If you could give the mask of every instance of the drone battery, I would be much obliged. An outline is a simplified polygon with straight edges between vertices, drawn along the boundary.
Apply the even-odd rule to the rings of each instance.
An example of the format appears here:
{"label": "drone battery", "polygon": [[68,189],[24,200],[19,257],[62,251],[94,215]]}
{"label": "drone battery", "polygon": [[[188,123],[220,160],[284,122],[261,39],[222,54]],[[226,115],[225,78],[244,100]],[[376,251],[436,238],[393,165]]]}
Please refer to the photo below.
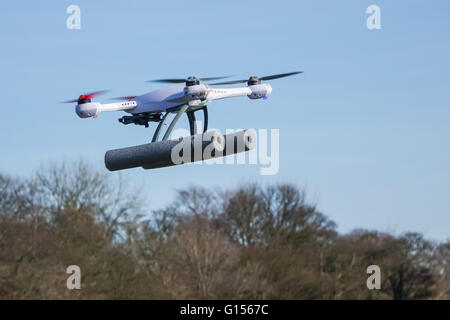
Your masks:
{"label": "drone battery", "polygon": [[243,130],[223,136],[220,131],[209,131],[203,134],[199,134],[178,139],[162,141],[130,147],[107,151],[105,155],[105,165],[108,170],[113,171],[139,167],[146,169],[153,169],[216,158],[238,153],[248,151],[254,148],[256,144],[256,135],[254,131],[250,130]]}

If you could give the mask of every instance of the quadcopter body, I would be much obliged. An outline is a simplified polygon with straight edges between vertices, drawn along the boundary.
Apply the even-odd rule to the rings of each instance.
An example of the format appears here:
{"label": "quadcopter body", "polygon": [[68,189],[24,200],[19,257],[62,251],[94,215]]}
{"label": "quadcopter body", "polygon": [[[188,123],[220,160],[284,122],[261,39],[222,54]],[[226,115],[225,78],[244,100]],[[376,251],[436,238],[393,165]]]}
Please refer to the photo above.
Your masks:
{"label": "quadcopter body", "polygon": [[[81,118],[97,117],[101,112],[124,111],[130,114],[119,119],[122,124],[134,124],[148,127],[150,122],[158,122],[159,124],[152,141],[156,141],[169,114],[176,114],[175,118],[170,125],[162,140],[167,139],[175,124],[183,113],[187,114],[192,135],[197,133],[195,118],[195,111],[202,110],[204,115],[204,133],[207,129],[208,119],[207,106],[215,100],[242,96],[246,96],[250,99],[266,99],[272,92],[271,84],[261,83],[261,80],[270,80],[301,73],[300,71],[257,78],[259,77],[253,76],[248,79],[215,83],[210,86],[201,82],[221,79],[226,77],[199,78],[191,77],[184,79],[168,79],[154,80],[150,81],[176,84],[184,82],[184,86],[178,85],[160,89],[140,95],[115,98],[122,101],[104,104],[91,100],[105,91],[101,91],[80,95],[78,99],[65,101],[71,103],[76,102],[75,112]],[[224,85],[235,84],[247,82],[247,86],[243,87],[227,88],[215,87],[215,85]]]}

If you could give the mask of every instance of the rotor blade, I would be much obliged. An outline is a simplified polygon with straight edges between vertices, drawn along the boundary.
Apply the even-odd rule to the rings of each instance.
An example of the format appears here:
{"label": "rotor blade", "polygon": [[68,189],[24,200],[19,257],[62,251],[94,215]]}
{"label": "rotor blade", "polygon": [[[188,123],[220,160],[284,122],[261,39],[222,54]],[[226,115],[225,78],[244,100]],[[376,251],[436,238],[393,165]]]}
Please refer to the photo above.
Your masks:
{"label": "rotor blade", "polygon": [[201,78],[198,80],[205,81],[211,81],[223,79],[229,78],[232,76],[221,76],[219,77],[209,77]]}
{"label": "rotor blade", "polygon": [[233,84],[244,83],[248,81],[248,79],[243,79],[245,80],[236,80],[223,82],[215,83],[210,84],[212,85],[224,85]]}
{"label": "rotor blade", "polygon": [[[82,97],[83,95],[85,99],[91,99],[96,97],[109,91],[107,90],[100,90],[102,91],[97,91],[86,94],[82,94]],[[79,98],[75,99],[61,102],[62,103],[72,103],[77,102]]]}
{"label": "rotor blade", "polygon": [[303,73],[303,71],[296,71],[298,72],[294,72],[279,74],[271,75],[258,78],[261,80],[271,80],[276,79],[293,75],[301,73]]}
{"label": "rotor blade", "polygon": [[185,79],[158,79],[154,80],[149,80],[145,82],[149,82],[166,83],[183,83],[187,80]]}
{"label": "rotor blade", "polygon": [[[149,82],[168,83],[183,83],[187,81],[189,79],[174,78],[172,79],[159,79],[146,81]],[[223,76],[219,77],[211,77],[199,78],[200,81],[211,81],[223,79],[231,77],[232,76]]]}
{"label": "rotor blade", "polygon": [[122,97],[118,97],[110,98],[110,100],[130,100],[135,98],[138,96],[120,96]]}
{"label": "rotor blade", "polygon": [[72,99],[74,100],[63,101],[59,103],[74,103],[78,101],[78,99]]}
{"label": "rotor blade", "polygon": [[91,99],[103,94],[109,91],[107,90],[103,90],[99,91],[93,92],[86,94],[85,94],[88,99]]}

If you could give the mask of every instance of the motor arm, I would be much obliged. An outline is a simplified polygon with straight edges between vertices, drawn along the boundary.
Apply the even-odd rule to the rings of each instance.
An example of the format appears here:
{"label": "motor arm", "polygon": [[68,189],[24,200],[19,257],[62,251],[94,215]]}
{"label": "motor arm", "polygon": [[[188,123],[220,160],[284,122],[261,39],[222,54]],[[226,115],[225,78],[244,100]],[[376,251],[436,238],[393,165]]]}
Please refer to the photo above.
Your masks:
{"label": "motor arm", "polygon": [[137,101],[126,101],[124,102],[113,103],[107,104],[103,104],[96,102],[90,102],[77,104],[75,109],[76,113],[80,118],[84,118],[95,117],[101,112],[116,111],[129,111],[133,109],[137,106]]}

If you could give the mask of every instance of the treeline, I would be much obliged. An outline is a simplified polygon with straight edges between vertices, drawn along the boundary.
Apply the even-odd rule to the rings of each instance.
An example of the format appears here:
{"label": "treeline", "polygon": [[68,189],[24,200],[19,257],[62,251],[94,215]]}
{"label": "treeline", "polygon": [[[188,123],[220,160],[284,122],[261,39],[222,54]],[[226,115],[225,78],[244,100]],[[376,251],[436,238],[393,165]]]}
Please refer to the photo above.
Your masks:
{"label": "treeline", "polygon": [[[28,179],[20,179],[0,174],[0,299],[322,299],[450,299],[450,242],[436,243],[425,239],[420,233],[409,233],[399,236],[374,231],[358,230],[348,234],[338,234],[336,225],[305,199],[305,195],[298,187],[286,184],[266,186],[251,184],[224,191],[193,187],[178,191],[172,204],[160,210],[146,213],[144,204],[152,202],[120,181],[111,181],[108,175],[91,169],[87,163],[53,164]],[[82,289],[68,290],[66,268],[70,265],[77,265],[81,268]],[[381,290],[368,290],[366,269],[369,265],[378,265],[381,270]]]}

